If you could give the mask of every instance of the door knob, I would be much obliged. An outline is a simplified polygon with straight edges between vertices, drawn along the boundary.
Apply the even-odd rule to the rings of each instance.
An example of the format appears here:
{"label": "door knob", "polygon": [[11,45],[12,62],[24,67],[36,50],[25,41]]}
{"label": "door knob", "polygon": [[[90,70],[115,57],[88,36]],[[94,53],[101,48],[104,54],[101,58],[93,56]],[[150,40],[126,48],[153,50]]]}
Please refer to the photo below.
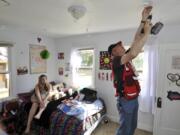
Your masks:
{"label": "door knob", "polygon": [[162,98],[160,97],[158,97],[157,102],[157,107],[160,108],[162,107]]}

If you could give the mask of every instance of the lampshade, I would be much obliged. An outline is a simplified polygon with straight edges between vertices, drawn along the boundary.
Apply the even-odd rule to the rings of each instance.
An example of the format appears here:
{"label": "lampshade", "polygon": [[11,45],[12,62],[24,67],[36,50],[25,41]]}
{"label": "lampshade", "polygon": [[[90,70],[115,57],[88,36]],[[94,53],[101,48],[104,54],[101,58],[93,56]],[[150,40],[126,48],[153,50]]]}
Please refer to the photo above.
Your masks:
{"label": "lampshade", "polygon": [[81,5],[73,5],[68,8],[68,12],[71,13],[72,17],[76,19],[77,20],[83,17],[85,14],[87,10],[85,6]]}

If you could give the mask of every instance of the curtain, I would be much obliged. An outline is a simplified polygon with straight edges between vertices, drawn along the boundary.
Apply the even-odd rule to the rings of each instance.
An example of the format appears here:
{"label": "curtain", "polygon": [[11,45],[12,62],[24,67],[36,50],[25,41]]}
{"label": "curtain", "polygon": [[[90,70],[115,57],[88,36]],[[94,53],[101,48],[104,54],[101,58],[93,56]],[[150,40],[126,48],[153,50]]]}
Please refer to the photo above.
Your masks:
{"label": "curtain", "polygon": [[157,79],[158,61],[158,48],[156,40],[156,38],[151,38],[147,43],[144,48],[144,55],[143,72],[143,85],[142,83],[141,93],[139,97],[139,107],[140,111],[144,112],[153,113],[154,113],[155,97],[156,85]]}
{"label": "curtain", "polygon": [[71,62],[72,72],[72,86],[75,86],[73,87],[79,88],[80,87],[80,83],[79,76],[77,72],[79,67],[80,67],[82,59],[81,58],[79,54],[78,55],[78,50],[76,49],[75,48],[71,55],[71,60],[70,64]]}
{"label": "curtain", "polygon": [[83,49],[74,50],[72,53],[71,57],[72,73],[72,78],[73,86],[79,89],[81,89],[85,87],[89,87],[94,88],[94,63],[93,65],[94,61],[93,59],[94,55],[94,49],[92,48],[81,48]]}

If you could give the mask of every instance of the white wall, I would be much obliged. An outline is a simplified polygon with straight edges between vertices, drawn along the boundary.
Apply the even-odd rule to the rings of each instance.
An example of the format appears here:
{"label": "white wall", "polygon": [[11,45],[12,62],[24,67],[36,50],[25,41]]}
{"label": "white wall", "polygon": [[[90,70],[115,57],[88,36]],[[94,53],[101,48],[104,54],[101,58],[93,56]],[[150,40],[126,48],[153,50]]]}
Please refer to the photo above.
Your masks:
{"label": "white wall", "polygon": [[[47,48],[50,52],[50,57],[47,61],[47,72],[48,80],[55,80],[55,70],[54,70],[56,66],[55,57],[55,47],[54,40],[50,38],[36,34],[25,32],[15,29],[6,29],[4,30],[0,30],[0,41],[5,41],[14,43],[14,47],[11,48],[12,55],[11,55],[12,75],[12,96],[16,96],[17,93],[24,92],[31,90],[35,85],[37,83],[37,79],[40,74],[30,74],[29,61],[29,44],[38,44],[47,46]],[[28,74],[24,75],[17,75],[16,69],[20,66],[27,66],[28,68]],[[41,43],[39,43],[37,42],[37,38],[39,35],[42,39]]]}

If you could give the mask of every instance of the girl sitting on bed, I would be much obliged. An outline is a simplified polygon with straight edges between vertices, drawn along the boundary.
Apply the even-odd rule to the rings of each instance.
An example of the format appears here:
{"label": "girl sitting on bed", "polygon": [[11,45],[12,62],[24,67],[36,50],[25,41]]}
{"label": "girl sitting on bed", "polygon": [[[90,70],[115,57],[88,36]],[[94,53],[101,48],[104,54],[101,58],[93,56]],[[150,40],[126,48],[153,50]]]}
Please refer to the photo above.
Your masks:
{"label": "girl sitting on bed", "polygon": [[31,123],[34,116],[38,108],[38,107],[43,108],[45,107],[45,102],[48,98],[49,97],[50,85],[47,80],[47,76],[43,74],[44,75],[40,75],[38,81],[38,82],[35,87],[35,91],[31,98],[32,105],[29,113],[28,119],[27,126],[25,130],[25,134],[29,134],[31,126]]}

